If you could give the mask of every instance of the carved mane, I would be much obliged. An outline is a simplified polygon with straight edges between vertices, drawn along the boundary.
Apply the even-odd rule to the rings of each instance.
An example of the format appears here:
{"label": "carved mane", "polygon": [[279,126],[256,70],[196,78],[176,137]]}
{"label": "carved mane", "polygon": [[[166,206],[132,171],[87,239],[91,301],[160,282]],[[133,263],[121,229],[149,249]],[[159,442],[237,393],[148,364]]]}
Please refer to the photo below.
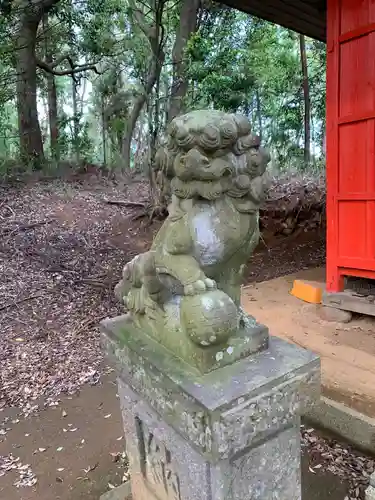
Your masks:
{"label": "carved mane", "polygon": [[259,138],[251,133],[250,123],[246,118],[239,115],[229,114],[217,111],[196,111],[174,119],[168,129],[168,141],[166,146],[159,149],[156,156],[156,168],[169,195],[173,194],[181,199],[192,198],[203,198],[209,200],[214,200],[226,193],[236,198],[244,197],[248,193],[253,179],[263,175],[266,163],[264,159],[266,154],[260,147]]}

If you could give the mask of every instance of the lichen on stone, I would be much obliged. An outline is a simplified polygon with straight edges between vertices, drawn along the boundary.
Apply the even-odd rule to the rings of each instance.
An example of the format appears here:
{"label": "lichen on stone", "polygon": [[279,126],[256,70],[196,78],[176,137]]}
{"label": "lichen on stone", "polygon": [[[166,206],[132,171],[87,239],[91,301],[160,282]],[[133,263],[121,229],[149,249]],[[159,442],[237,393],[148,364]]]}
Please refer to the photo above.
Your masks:
{"label": "lichen on stone", "polygon": [[[180,346],[185,342],[193,343],[199,350],[224,345],[246,324],[250,326],[251,322],[240,307],[240,287],[245,265],[259,240],[259,207],[263,197],[263,176],[270,156],[260,145],[259,138],[252,134],[250,123],[246,117],[212,110],[192,112],[174,119],[168,129],[167,145],[157,152],[157,167],[171,198],[168,217],[156,236],[150,250],[136,257],[124,267],[122,280],[116,287],[116,295],[123,300],[135,325],[162,343],[171,342],[171,337],[176,337],[175,345]],[[231,354],[234,349],[229,347],[226,353]]]}

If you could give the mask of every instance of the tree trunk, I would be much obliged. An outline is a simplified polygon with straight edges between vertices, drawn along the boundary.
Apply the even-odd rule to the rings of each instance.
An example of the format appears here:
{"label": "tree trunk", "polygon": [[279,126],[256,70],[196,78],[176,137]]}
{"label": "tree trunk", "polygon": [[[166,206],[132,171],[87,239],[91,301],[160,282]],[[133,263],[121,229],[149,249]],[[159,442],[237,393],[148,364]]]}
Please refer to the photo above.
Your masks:
{"label": "tree trunk", "polygon": [[258,124],[259,132],[259,137],[261,141],[262,139],[263,131],[262,116],[261,111],[262,113],[261,104],[261,103],[259,91],[260,90],[256,89],[256,111]]}
{"label": "tree trunk", "polygon": [[126,170],[130,170],[131,166],[131,147],[133,135],[136,125],[138,119],[144,105],[147,99],[146,93],[144,93],[136,98],[127,121],[125,134],[124,135],[122,147],[122,153],[124,164]]}
{"label": "tree trunk", "polygon": [[73,115],[73,136],[74,154],[76,162],[78,163],[80,159],[79,142],[79,124],[78,109],[77,94],[76,81],[73,75],[71,80],[72,84],[72,93]]}
{"label": "tree trunk", "polygon": [[58,119],[57,96],[55,77],[52,75],[48,75],[48,104],[49,118],[50,138],[50,142],[51,152],[55,160],[59,161],[59,147],[58,138],[59,134],[58,125]]}
{"label": "tree trunk", "polygon": [[101,98],[101,102],[102,126],[102,138],[103,158],[103,166],[107,168],[107,144],[106,137],[105,116],[105,107],[104,98],[102,94]]}
{"label": "tree trunk", "polygon": [[83,110],[85,102],[85,98],[87,85],[87,79],[85,78],[83,79],[82,90],[82,98],[80,104],[80,116],[83,116]]}
{"label": "tree trunk", "polygon": [[310,150],[310,137],[311,133],[310,128],[310,93],[308,73],[307,59],[305,39],[304,35],[299,35],[302,76],[302,82],[304,101],[304,158],[305,168],[309,165],[311,155]]}
{"label": "tree trunk", "polygon": [[154,106],[151,106],[150,113],[150,118],[152,122],[152,130],[150,142],[150,149],[149,168],[152,169],[154,164],[157,149],[157,145],[158,137],[160,130],[160,73],[155,86]]}
{"label": "tree trunk", "polygon": [[118,130],[115,135],[115,141],[116,149],[117,153],[121,155],[122,151],[123,143],[123,135],[122,131]]}
{"label": "tree trunk", "polygon": [[163,129],[166,129],[168,124],[169,110],[169,102],[168,97],[170,90],[169,85],[170,87],[170,81],[167,73],[165,72],[163,75],[163,93],[164,95],[163,104],[162,125]]}
{"label": "tree trunk", "polygon": [[[59,160],[59,151],[58,136],[59,132],[58,127],[58,118],[57,95],[55,76],[50,73],[46,73],[47,85],[48,107],[49,126],[50,138],[50,145],[52,157],[57,161]],[[43,19],[43,23],[45,42],[45,57],[47,64],[52,66],[53,62],[52,52],[48,42],[48,14],[46,14]]]}
{"label": "tree trunk", "polygon": [[17,100],[18,122],[21,158],[23,162],[32,164],[33,168],[40,169],[44,160],[44,155],[43,144],[37,109],[37,87],[36,58],[35,51],[37,30],[40,20],[35,16],[28,16],[25,13],[20,20],[19,27],[19,34],[17,39],[16,56],[17,83],[16,84]]}
{"label": "tree trunk", "polygon": [[182,0],[180,7],[180,20],[178,29],[177,29],[175,42],[172,53],[173,67],[173,78],[168,115],[168,122],[183,112],[183,100],[186,96],[188,89],[188,80],[185,75],[186,67],[184,60],[184,54],[188,42],[191,36],[197,30],[197,18],[200,5],[200,0]]}
{"label": "tree trunk", "polygon": [[[158,125],[155,120],[156,110],[157,109],[153,110],[152,99],[148,107],[148,119],[149,141],[148,153],[147,162],[147,173],[149,181],[150,198],[154,206],[156,205],[156,186],[154,172],[153,168],[153,164],[156,152],[157,135],[158,131]],[[158,93],[156,90],[155,95],[155,108],[157,107]]]}
{"label": "tree trunk", "polygon": [[20,15],[16,28],[17,37],[15,50],[17,79],[16,88],[17,100],[18,123],[20,142],[20,149],[21,159],[26,163],[31,162],[34,168],[41,168],[44,158],[43,142],[38,118],[37,105],[37,101],[36,56],[35,52],[36,44],[36,37],[39,24],[44,16],[60,0],[34,0],[34,2],[25,1],[18,4]]}
{"label": "tree trunk", "polygon": [[162,17],[165,4],[164,0],[160,0],[155,12],[155,25],[153,29],[145,33],[149,40],[151,51],[150,64],[146,84],[142,93],[135,98],[126,126],[123,142],[123,158],[125,169],[130,169],[131,163],[131,149],[132,139],[137,122],[141,112],[146,102],[154,87],[155,83],[159,81],[160,76],[165,57],[163,46],[164,41],[163,36],[164,32],[162,28]]}

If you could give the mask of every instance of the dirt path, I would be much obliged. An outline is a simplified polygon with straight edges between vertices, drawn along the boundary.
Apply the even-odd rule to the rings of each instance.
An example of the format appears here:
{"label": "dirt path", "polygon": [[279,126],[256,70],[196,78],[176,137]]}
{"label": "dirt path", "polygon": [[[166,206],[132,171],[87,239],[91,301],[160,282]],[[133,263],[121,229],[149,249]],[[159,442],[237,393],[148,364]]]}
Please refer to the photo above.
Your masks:
{"label": "dirt path", "polygon": [[[51,407],[38,415],[24,419],[17,423],[12,423],[12,419],[6,423],[5,428],[10,429],[2,439],[0,455],[7,456],[11,454],[23,464],[29,464],[37,482],[35,486],[17,488],[13,485],[20,477],[18,469],[6,473],[4,477],[0,477],[0,498],[6,500],[84,500],[97,500],[101,494],[109,489],[109,485],[120,485],[125,468],[121,462],[121,454],[124,449],[124,444],[118,399],[116,397],[116,389],[114,376],[104,376],[99,386],[86,387],[78,397],[64,398],[58,406]],[[7,417],[10,410],[2,412],[3,418]]]}
{"label": "dirt path", "polygon": [[309,279],[315,281],[324,282],[325,270],[321,268],[299,272],[265,282],[251,285],[244,287],[242,295],[242,302],[244,309],[269,327],[271,333],[315,352],[321,357],[323,394],[371,417],[375,417],[375,318],[360,316],[355,316],[352,322],[348,324],[331,323],[320,319],[316,306],[302,302],[289,294],[294,279]]}

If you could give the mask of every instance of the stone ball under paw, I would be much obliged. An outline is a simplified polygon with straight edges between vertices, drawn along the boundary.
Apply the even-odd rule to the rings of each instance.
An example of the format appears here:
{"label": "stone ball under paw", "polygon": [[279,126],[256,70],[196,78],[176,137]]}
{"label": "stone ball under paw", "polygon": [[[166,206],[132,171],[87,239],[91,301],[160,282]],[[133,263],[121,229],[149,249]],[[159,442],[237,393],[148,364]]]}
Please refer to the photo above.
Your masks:
{"label": "stone ball under paw", "polygon": [[239,315],[237,307],[230,297],[221,290],[212,290],[205,293],[199,294],[192,296],[186,296],[182,298],[180,308],[181,326],[183,330],[196,345],[206,347],[223,343],[231,336],[235,334],[238,328]]}

